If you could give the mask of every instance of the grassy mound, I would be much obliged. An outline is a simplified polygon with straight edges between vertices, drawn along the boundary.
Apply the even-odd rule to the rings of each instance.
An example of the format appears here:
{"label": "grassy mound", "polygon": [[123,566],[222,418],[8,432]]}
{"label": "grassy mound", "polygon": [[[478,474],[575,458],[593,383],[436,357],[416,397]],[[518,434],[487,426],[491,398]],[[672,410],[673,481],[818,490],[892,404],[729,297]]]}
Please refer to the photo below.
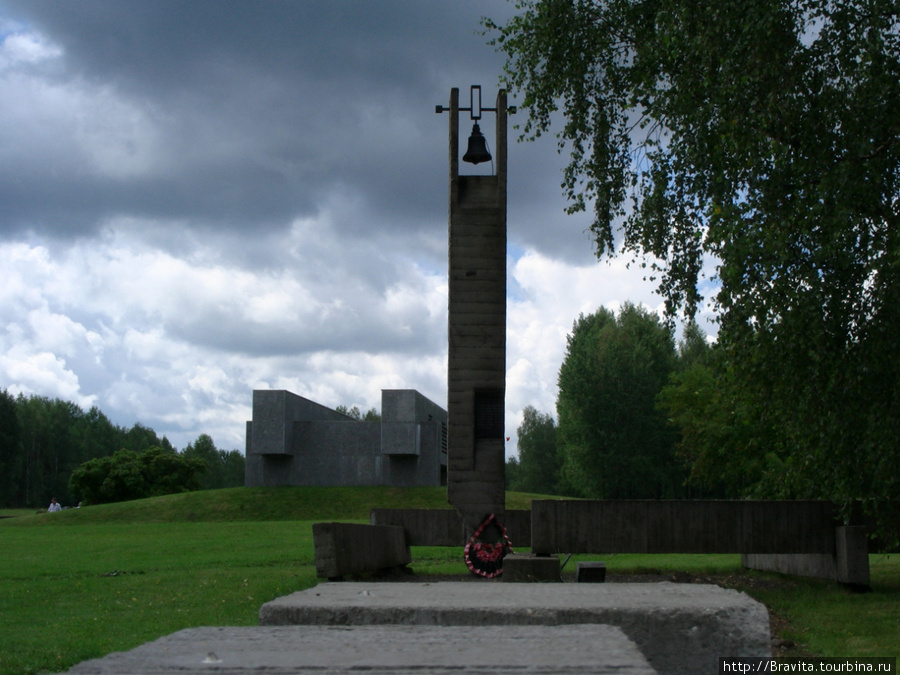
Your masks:
{"label": "grassy mound", "polygon": [[[305,487],[237,488],[191,492],[140,500],[70,509],[54,514],[33,514],[10,519],[6,523],[20,525],[126,523],[289,521],[367,520],[371,508],[406,508],[437,509],[450,508],[444,487],[401,488],[378,486],[374,487]],[[542,496],[509,492],[507,499],[507,509],[529,509],[531,500]]]}

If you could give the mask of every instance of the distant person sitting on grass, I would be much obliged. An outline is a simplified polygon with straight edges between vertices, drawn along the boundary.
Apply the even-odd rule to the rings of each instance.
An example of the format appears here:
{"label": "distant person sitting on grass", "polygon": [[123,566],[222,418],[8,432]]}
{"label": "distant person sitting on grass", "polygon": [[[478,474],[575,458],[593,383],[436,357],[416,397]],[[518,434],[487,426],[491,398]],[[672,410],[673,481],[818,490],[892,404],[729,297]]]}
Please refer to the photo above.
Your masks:
{"label": "distant person sitting on grass", "polygon": [[54,496],[51,500],[50,506],[48,508],[48,512],[51,513],[61,511],[61,507]]}

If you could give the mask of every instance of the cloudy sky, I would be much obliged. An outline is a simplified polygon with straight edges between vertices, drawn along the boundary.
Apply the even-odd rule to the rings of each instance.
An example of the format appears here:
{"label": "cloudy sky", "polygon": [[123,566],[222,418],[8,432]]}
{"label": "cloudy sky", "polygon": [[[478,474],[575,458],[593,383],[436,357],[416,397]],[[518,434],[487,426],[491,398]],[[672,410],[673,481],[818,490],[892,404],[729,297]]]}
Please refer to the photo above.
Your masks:
{"label": "cloudy sky", "polygon": [[[286,389],[329,406],[379,407],[381,389],[414,388],[441,405],[446,405],[447,114],[435,115],[435,104],[448,104],[450,88],[482,84],[487,105],[494,102],[503,60],[479,33],[481,15],[502,22],[515,9],[503,0],[385,1],[78,0],[0,0],[0,388],[97,406],[119,425],[147,424],[180,448],[207,432],[221,449],[242,449],[253,389]],[[509,143],[509,293],[507,407],[508,454],[515,453],[515,432],[526,404],[553,413],[566,336],[578,314],[631,301],[658,308],[661,300],[624,259],[597,263],[587,231],[588,218],[566,216],[560,186],[563,163],[552,137],[537,143]]]}

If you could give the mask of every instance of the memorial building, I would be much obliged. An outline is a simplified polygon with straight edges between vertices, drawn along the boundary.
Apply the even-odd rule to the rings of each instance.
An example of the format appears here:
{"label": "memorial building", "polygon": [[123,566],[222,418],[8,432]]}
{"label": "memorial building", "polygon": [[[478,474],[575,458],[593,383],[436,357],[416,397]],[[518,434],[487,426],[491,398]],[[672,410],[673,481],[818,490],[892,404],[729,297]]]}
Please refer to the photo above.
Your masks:
{"label": "memorial building", "polygon": [[285,390],[255,390],[253,394],[252,420],[247,423],[245,485],[249,487],[272,486],[352,486],[385,485],[402,487],[447,485],[447,411],[414,390],[382,390],[382,419],[378,421],[360,421]]}

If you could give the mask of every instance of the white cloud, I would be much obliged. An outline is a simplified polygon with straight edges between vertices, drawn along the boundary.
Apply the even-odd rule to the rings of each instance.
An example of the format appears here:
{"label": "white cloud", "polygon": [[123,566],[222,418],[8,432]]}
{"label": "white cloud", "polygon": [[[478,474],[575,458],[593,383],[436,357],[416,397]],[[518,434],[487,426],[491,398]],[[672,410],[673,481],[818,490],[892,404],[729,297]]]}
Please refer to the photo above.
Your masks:
{"label": "white cloud", "polygon": [[[443,398],[446,280],[440,275],[430,274],[404,257],[386,258],[395,273],[392,282],[382,290],[365,285],[349,270],[324,277],[309,274],[309,268],[253,271],[225,261],[210,263],[216,256],[199,249],[189,260],[143,246],[142,242],[121,235],[70,247],[58,254],[39,246],[0,243],[0,258],[8,272],[6,288],[15,291],[0,294],[0,316],[24,318],[3,322],[0,339],[6,353],[0,364],[0,385],[15,391],[64,397],[77,402],[95,402],[118,423],[128,426],[140,420],[182,447],[201,433],[211,433],[219,446],[243,448],[243,426],[249,414],[253,388],[287,388],[329,405],[379,406],[381,388],[417,388],[442,403]],[[362,319],[359,345],[348,345],[344,331],[350,315]],[[364,341],[365,331],[382,332],[383,349],[372,351]],[[258,347],[246,342],[277,332],[288,344],[271,343]],[[419,343],[440,345],[436,354],[420,353]],[[331,258],[327,238],[316,255]],[[75,373],[89,371],[90,387]]]}
{"label": "white cloud", "polygon": [[62,49],[44,39],[41,35],[26,30],[22,25],[0,19],[0,35],[3,39],[0,43],[0,73],[14,67],[24,64],[32,65],[60,57],[63,53]]}
{"label": "white cloud", "polygon": [[[319,277],[307,268],[253,271],[197,248],[181,260],[161,250],[145,248],[141,241],[121,235],[68,248],[58,256],[39,246],[0,244],[0,260],[9,271],[7,287],[19,292],[0,294],[0,316],[26,318],[6,323],[0,335],[6,354],[0,363],[0,383],[16,391],[54,395],[98,405],[120,424],[146,423],[181,448],[202,433],[210,433],[221,447],[243,448],[244,423],[249,416],[252,389],[288,389],[329,406],[379,407],[381,389],[414,388],[443,406],[446,401],[446,275],[429,272],[404,256],[386,258],[395,278],[380,291],[339,263],[340,273]],[[557,374],[565,353],[566,337],[579,313],[592,313],[602,306],[615,309],[626,301],[660,307],[650,285],[620,260],[574,266],[530,250],[509,263],[510,285],[517,289],[508,306],[507,434],[511,436],[508,453],[515,452],[515,432],[526,404],[555,414]],[[373,349],[363,340],[356,349],[345,340],[349,317],[363,318],[362,329],[376,332],[389,326],[382,349]],[[311,255],[333,260],[333,232],[324,223]],[[287,346],[271,342],[258,349],[242,342],[272,332],[286,336]],[[90,389],[76,373],[89,372]]]}
{"label": "white cloud", "polygon": [[13,394],[40,392],[40,395],[71,401],[83,408],[91,408],[99,398],[95,395],[85,395],[80,390],[79,379],[75,372],[68,368],[65,360],[52,353],[44,351],[29,351],[14,347],[6,353],[0,356],[0,369],[11,382],[6,388]]}

